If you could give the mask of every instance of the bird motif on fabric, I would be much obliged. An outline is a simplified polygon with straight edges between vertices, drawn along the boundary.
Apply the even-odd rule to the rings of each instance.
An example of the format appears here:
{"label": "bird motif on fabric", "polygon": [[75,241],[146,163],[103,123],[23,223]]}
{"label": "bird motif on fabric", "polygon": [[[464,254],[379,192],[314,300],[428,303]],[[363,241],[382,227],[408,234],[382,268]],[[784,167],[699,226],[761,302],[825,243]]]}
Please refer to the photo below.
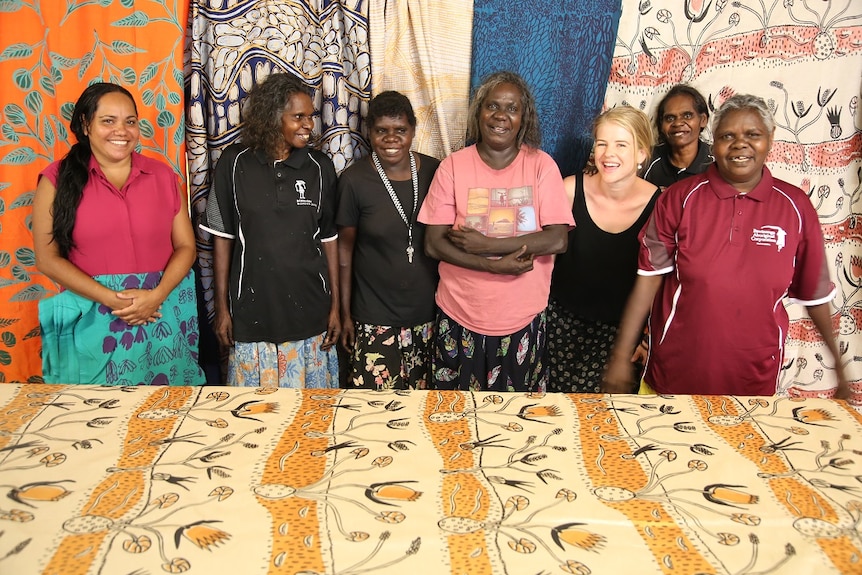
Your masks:
{"label": "bird motif on fabric", "polygon": [[549,424],[550,422],[539,421],[537,418],[542,417],[557,417],[563,415],[557,405],[546,405],[530,404],[521,408],[516,417],[529,421],[535,421],[541,423]]}
{"label": "bird motif on fabric", "polygon": [[724,484],[712,484],[704,487],[702,492],[704,497],[711,502],[732,507],[737,507],[741,504],[749,505],[758,503],[759,496],[740,491],[736,488],[745,488],[745,486]]}
{"label": "bird motif on fabric", "polygon": [[247,419],[257,421],[262,421],[262,420],[251,416],[255,415],[271,413],[276,413],[278,405],[277,403],[265,402],[260,402],[260,400],[252,400],[241,404],[235,409],[231,410],[231,414],[240,419]]}
{"label": "bird motif on fabric", "polygon": [[792,410],[793,419],[804,424],[821,426],[823,425],[817,422],[834,421],[836,420],[826,409],[818,408],[799,407]]}
{"label": "bird motif on fabric", "polygon": [[377,483],[371,484],[365,491],[365,496],[371,500],[377,503],[394,507],[395,503],[389,503],[386,501],[416,501],[423,493],[405,485],[408,483],[416,483],[416,481],[410,480],[404,481],[396,481]]}
{"label": "bird motif on fabric", "polygon": [[215,523],[221,523],[221,521],[215,520],[202,520],[181,527],[175,531],[174,538],[175,544],[178,549],[182,537],[184,537],[201,549],[208,549],[226,541],[230,538],[230,534],[209,525]]}
{"label": "bird motif on fabric", "polygon": [[36,507],[26,501],[58,501],[72,493],[60,484],[67,482],[75,482],[72,480],[62,480],[60,481],[32,482],[12,489],[7,493],[7,497],[23,505],[30,507]]}
{"label": "bird motif on fabric", "polygon": [[565,549],[563,542],[584,550],[596,552],[601,549],[606,541],[605,537],[599,534],[580,528],[583,523],[572,522],[560,525],[551,530],[551,538],[561,549]]}

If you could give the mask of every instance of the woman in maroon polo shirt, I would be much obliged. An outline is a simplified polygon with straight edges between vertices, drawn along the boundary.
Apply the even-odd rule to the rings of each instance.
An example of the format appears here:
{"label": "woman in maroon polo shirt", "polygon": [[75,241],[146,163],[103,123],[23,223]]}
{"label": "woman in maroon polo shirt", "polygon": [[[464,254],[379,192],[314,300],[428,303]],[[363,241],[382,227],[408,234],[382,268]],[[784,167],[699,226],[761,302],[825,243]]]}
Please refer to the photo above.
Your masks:
{"label": "woman in maroon polo shirt", "polygon": [[767,104],[759,97],[738,94],[728,99],[715,114],[713,151],[716,162],[703,173],[670,186],[658,199],[653,214],[641,233],[638,278],[626,307],[603,386],[604,392],[625,393],[630,389],[629,359],[639,339],[643,321],[650,315],[650,352],[641,392],[696,394],[774,395],[777,390],[789,320],[782,300],[786,296],[806,306],[814,324],[836,361],[837,397],[848,398],[849,390],[832,327],[829,304],[836,291],[828,272],[823,238],[817,214],[805,192],[774,177],[764,164],[773,142],[775,123]]}

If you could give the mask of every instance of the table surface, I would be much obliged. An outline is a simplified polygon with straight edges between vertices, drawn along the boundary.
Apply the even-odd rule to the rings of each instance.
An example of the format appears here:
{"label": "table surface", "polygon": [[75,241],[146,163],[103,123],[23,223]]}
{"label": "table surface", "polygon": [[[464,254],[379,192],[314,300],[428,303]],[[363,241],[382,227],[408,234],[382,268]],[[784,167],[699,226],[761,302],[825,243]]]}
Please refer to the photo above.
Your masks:
{"label": "table surface", "polygon": [[389,574],[678,573],[862,573],[862,416],[842,401],[764,397],[585,395],[452,392],[153,387],[0,385],[0,486],[7,495],[0,504],[0,573],[124,574],[191,573]]}

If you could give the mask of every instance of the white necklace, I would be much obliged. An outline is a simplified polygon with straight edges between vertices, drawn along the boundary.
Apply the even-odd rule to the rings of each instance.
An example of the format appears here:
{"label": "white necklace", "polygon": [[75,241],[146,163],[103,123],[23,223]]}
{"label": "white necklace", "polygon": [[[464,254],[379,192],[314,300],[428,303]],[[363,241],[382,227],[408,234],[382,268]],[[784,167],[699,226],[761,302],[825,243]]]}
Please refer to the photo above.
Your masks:
{"label": "white necklace", "polygon": [[409,152],[410,160],[411,179],[413,192],[413,207],[411,215],[409,219],[406,215],[402,205],[395,192],[390,181],[381,165],[377,153],[372,151],[372,159],[379,175],[392,201],[402,220],[407,227],[408,233],[408,244],[406,250],[408,263],[413,263],[413,258],[414,250],[412,238],[412,232],[413,224],[418,207],[418,177],[415,158],[412,152]]}

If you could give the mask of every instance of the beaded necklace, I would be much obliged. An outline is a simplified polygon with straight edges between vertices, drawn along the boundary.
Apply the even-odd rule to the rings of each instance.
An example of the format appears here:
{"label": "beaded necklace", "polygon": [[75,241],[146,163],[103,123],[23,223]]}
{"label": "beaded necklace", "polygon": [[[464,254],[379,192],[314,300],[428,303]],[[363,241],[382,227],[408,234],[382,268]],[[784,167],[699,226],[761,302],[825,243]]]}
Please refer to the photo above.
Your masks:
{"label": "beaded necklace", "polygon": [[408,262],[412,264],[414,251],[412,233],[413,224],[418,208],[418,177],[415,158],[413,153],[409,151],[410,161],[411,178],[413,193],[413,207],[411,215],[409,219],[406,215],[402,205],[397,196],[395,191],[380,162],[377,153],[372,151],[372,159],[379,175],[392,201],[402,220],[407,227],[408,233],[408,244],[406,250]]}

